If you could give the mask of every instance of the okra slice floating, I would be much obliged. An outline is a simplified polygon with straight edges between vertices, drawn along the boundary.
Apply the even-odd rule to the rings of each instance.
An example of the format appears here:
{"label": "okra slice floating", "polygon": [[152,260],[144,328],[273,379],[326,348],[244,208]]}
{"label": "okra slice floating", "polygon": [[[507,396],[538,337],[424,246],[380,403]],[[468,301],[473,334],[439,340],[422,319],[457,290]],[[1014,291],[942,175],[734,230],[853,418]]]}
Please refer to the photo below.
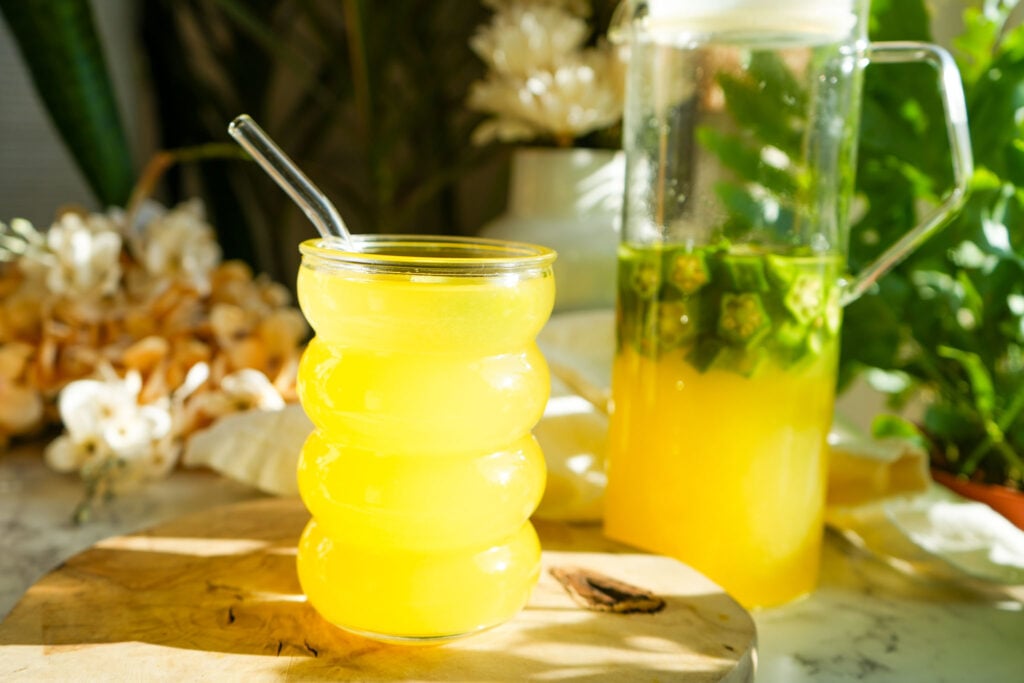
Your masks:
{"label": "okra slice floating", "polygon": [[737,293],[726,293],[722,295],[718,324],[718,333],[725,340],[733,344],[749,347],[761,340],[771,328],[771,321],[760,296],[751,292]]}

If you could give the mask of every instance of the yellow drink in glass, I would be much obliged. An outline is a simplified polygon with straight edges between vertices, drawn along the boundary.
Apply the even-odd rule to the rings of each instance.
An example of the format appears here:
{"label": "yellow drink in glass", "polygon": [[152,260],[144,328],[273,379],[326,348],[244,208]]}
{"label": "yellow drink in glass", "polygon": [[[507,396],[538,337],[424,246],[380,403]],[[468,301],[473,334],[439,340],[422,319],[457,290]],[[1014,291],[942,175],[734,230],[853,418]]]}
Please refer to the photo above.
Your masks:
{"label": "yellow drink in glass", "polygon": [[666,246],[621,248],[617,348],[613,371],[613,400],[605,526],[609,536],[654,551],[674,556],[700,570],[748,607],[779,604],[811,591],[817,579],[826,480],[825,441],[832,417],[840,319],[837,256],[771,255],[725,247],[690,248]]}
{"label": "yellow drink in glass", "polygon": [[314,241],[304,243],[298,290],[301,307],[317,334],[302,358],[299,375],[300,400],[317,428],[304,447],[298,471],[300,494],[313,516],[299,543],[299,579],[310,602],[326,619],[347,630],[382,639],[411,642],[442,641],[505,622],[523,607],[539,575],[540,546],[528,519],[543,494],[545,475],[543,456],[530,432],[543,413],[549,390],[548,368],[533,340],[550,315],[554,297],[553,253],[545,248],[483,240],[376,236],[360,238],[359,253],[335,252]]}

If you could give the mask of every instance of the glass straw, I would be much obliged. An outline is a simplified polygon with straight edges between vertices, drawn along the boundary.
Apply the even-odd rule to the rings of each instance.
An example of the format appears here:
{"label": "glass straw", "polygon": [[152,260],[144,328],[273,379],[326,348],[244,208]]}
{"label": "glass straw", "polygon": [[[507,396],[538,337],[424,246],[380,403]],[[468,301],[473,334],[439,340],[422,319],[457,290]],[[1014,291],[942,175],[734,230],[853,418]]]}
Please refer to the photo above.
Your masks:
{"label": "glass straw", "polygon": [[324,238],[333,242],[340,242],[340,249],[354,250],[351,235],[337,209],[326,197],[260,127],[248,114],[242,114],[235,118],[228,127],[228,132],[260,165],[303,211]]}

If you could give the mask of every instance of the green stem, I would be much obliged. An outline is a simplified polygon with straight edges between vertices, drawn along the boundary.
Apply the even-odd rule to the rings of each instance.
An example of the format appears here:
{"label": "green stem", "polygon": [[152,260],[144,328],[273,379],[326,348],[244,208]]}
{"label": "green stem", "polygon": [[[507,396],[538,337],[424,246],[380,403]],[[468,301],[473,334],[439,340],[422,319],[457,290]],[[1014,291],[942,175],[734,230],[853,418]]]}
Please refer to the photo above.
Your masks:
{"label": "green stem", "polygon": [[1014,397],[1009,406],[997,423],[1000,429],[1004,431],[1010,427],[1024,408],[1024,387],[1023,385]]}
{"label": "green stem", "polygon": [[1011,403],[998,422],[987,424],[986,437],[978,446],[973,449],[959,469],[959,473],[969,477],[977,468],[982,459],[994,448],[1000,451],[1004,458],[1013,465],[1024,471],[1024,462],[1005,441],[1005,432],[1024,408],[1024,386],[1014,397]]}
{"label": "green stem", "polygon": [[1002,441],[995,445],[998,451],[999,450],[1002,456],[1014,467],[1023,473],[1024,473],[1024,460],[1015,452],[1011,446],[1004,441]]}
{"label": "green stem", "polygon": [[1003,445],[1003,436],[1001,432],[995,437],[990,431],[986,436],[971,452],[958,468],[958,473],[964,476],[971,476],[976,470],[981,461],[993,448]]}
{"label": "green stem", "polygon": [[1020,0],[1002,0],[998,5],[998,27],[997,36],[993,46],[993,52],[997,51],[1000,47],[1010,27],[1010,20]]}
{"label": "green stem", "polygon": [[921,367],[935,385],[939,394],[943,396],[962,413],[978,417],[978,412],[974,404],[962,398],[962,393],[948,381],[946,377],[934,363],[928,352],[924,351],[919,344],[916,344],[918,351],[918,361]]}

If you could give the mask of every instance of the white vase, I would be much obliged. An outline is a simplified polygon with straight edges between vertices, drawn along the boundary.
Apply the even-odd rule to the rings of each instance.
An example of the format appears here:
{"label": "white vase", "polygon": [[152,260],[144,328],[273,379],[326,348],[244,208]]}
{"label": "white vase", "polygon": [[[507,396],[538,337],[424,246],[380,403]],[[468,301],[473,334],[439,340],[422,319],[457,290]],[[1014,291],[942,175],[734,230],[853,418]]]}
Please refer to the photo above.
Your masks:
{"label": "white vase", "polygon": [[507,211],[481,230],[482,236],[542,244],[558,251],[558,257],[555,263],[556,293],[555,312],[573,311],[614,307],[617,254],[620,231],[625,166],[622,152],[588,149],[521,148],[513,153]]}

